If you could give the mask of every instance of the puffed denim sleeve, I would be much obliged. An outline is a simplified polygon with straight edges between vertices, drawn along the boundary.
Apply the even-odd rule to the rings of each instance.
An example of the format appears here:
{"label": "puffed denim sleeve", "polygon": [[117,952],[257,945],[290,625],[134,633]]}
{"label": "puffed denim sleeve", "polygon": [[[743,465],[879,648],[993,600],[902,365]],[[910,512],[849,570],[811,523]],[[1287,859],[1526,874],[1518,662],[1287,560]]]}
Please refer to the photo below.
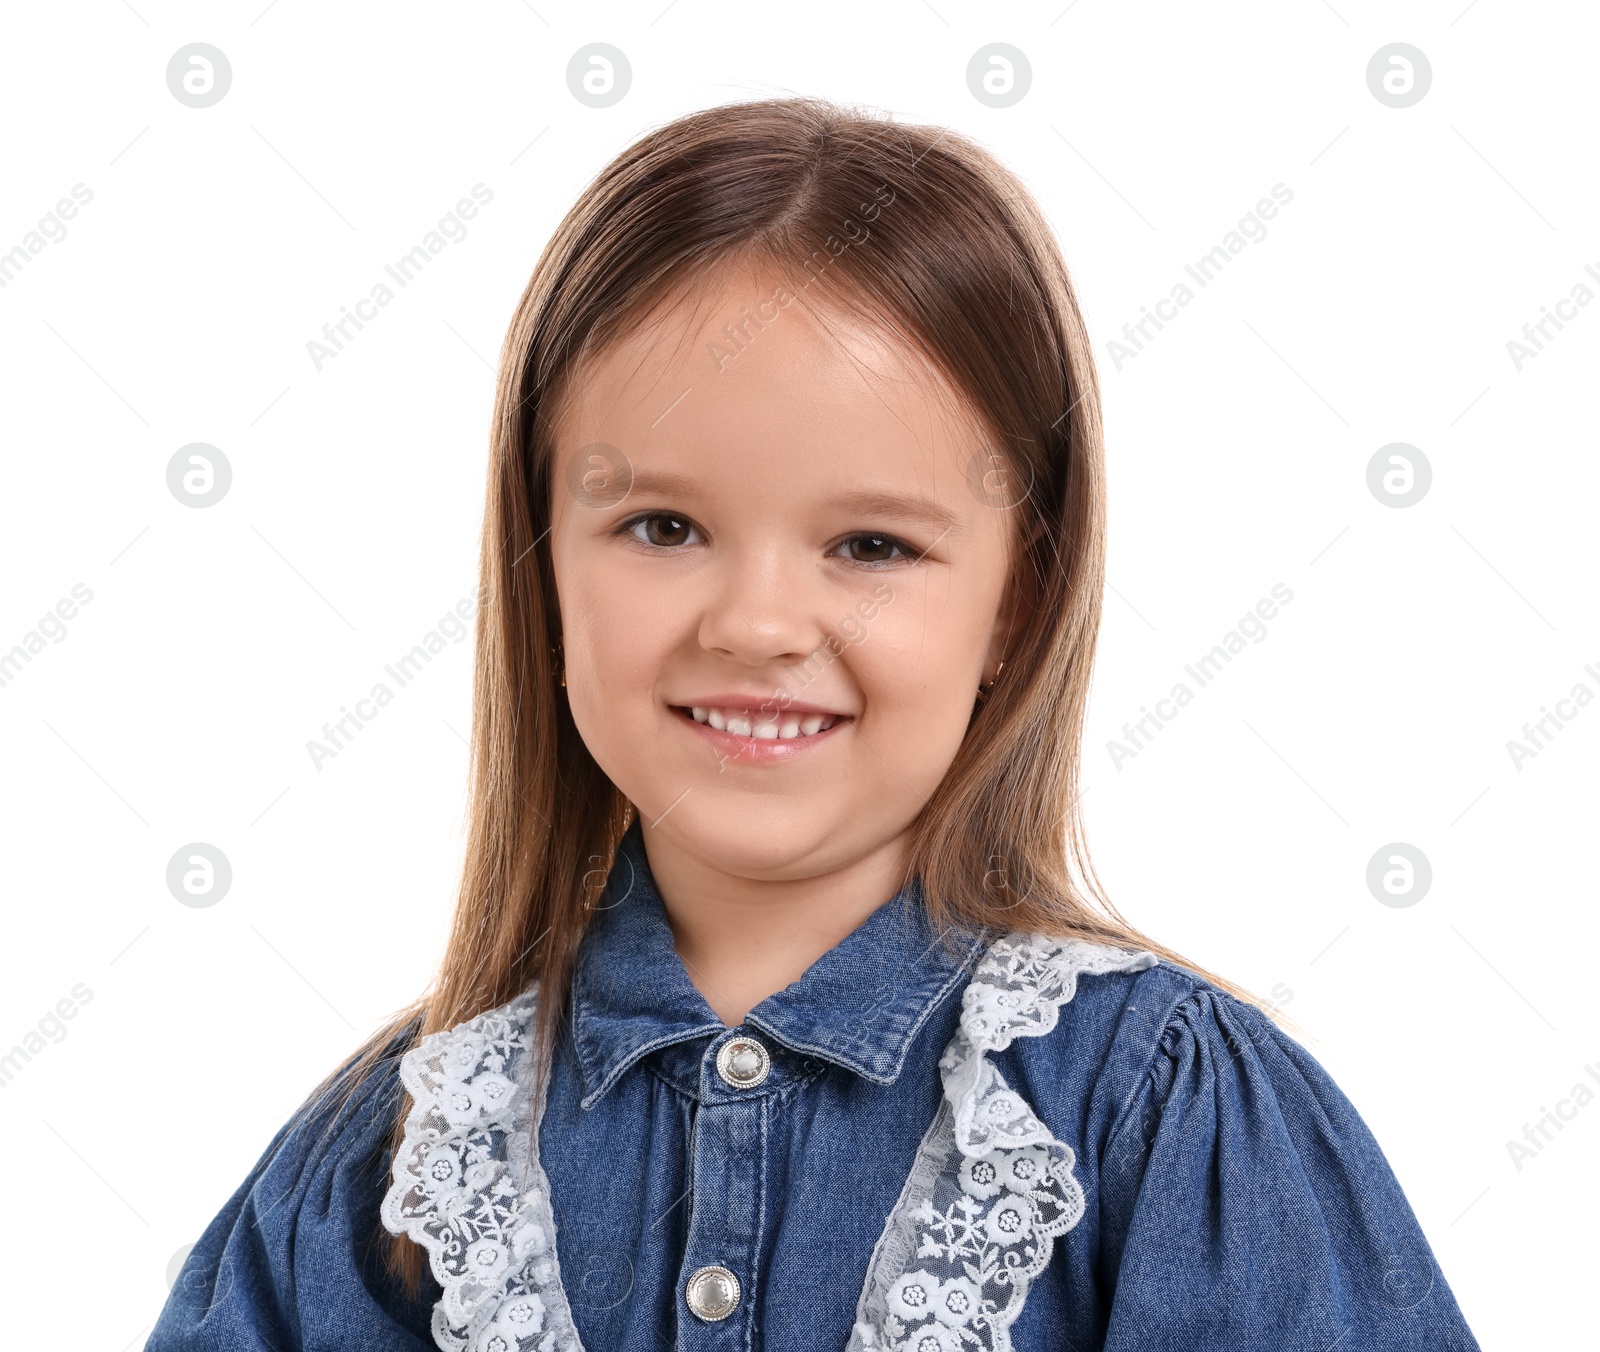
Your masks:
{"label": "puffed denim sleeve", "polygon": [[438,1287],[409,1300],[389,1283],[375,1242],[382,1231],[377,1209],[386,1184],[388,1129],[400,1099],[394,1061],[387,1059],[357,1087],[349,1102],[339,1107],[345,1080],[283,1127],[192,1249],[146,1344],[148,1352],[431,1352],[430,1307]]}
{"label": "puffed denim sleeve", "polygon": [[1101,1162],[1102,1273],[1113,1289],[1104,1352],[1454,1352],[1478,1348],[1389,1163],[1353,1105],[1312,1055],[1257,1009],[1207,984],[1180,1000],[1165,1021],[1154,1054],[1111,1134]]}

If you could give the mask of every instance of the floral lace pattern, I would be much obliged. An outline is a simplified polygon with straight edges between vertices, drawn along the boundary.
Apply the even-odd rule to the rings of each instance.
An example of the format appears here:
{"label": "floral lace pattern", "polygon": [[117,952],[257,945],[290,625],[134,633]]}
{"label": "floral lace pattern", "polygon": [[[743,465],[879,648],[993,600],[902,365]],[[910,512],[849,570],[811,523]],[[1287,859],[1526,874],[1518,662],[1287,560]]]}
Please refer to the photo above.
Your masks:
{"label": "floral lace pattern", "polygon": [[443,1291],[432,1318],[433,1339],[442,1352],[582,1352],[560,1282],[547,1180],[532,1148],[543,1104],[530,1102],[527,1071],[535,991],[531,991],[456,1028],[427,1036],[402,1058],[399,1077],[412,1098],[403,1147],[394,1158],[391,1184],[380,1209],[385,1227],[422,1245]]}
{"label": "floral lace pattern", "polygon": [[1078,974],[1144,970],[1158,962],[1155,954],[1014,933],[991,945],[964,993],[959,1027],[940,1062],[945,1096],[870,1264],[848,1352],[1010,1352],[1009,1328],[1020,1312],[1031,1281],[1047,1266],[1056,1236],[1069,1232],[1085,1212],[1083,1191],[1073,1173],[1075,1154],[1069,1145],[1056,1139],[986,1057],[1021,1036],[1041,1036],[1056,1027],[1060,1007],[1074,997]]}
{"label": "floral lace pattern", "polygon": [[[1081,973],[1143,970],[1157,963],[1155,954],[1013,932],[990,946],[963,994],[959,1028],[939,1062],[945,1095],[869,1264],[847,1352],[1010,1352],[1009,1328],[1021,1310],[1029,1285],[1049,1261],[1055,1238],[1075,1226],[1086,1208],[1071,1146],[1055,1138],[987,1058],[1018,1038],[1051,1032]],[[399,1076],[413,1099],[381,1212],[385,1227],[422,1245],[443,1291],[431,1325],[440,1352],[583,1352],[561,1284],[548,1183],[535,1149],[543,1104],[528,1092],[535,989],[454,1029],[428,1035],[402,1058]]]}
{"label": "floral lace pattern", "polygon": [[990,1087],[999,1077],[983,1054],[1005,1050],[1016,1037],[1044,1036],[1056,1027],[1060,1008],[1074,997],[1079,974],[1145,970],[1159,961],[1154,954],[1079,941],[1013,933],[993,943],[964,991],[959,1030],[940,1062],[946,1097],[954,1109],[957,1140],[964,1155],[1003,1145],[1045,1144],[1052,1138],[1019,1099]]}

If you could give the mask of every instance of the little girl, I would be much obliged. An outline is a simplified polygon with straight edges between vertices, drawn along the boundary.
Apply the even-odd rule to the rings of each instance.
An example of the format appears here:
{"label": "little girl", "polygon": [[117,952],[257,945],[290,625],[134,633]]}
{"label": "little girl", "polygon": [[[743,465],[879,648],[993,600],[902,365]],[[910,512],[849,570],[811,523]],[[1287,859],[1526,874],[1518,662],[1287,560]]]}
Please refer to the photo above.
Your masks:
{"label": "little girl", "polygon": [[966,139],[802,99],[724,107],[677,120],[631,146],[588,187],[539,260],[503,347],[482,553],[470,841],[453,931],[435,984],[307,1099],[195,1246],[147,1345],[150,1351],[819,1352],[1089,1352],[1409,1352],[1477,1347],[1381,1148],[1327,1072],[1244,991],[1135,931],[1093,885],[1077,809],[1076,772],[1103,586],[1105,496],[1099,403],[1089,341],[1058,246],[1022,185]]}

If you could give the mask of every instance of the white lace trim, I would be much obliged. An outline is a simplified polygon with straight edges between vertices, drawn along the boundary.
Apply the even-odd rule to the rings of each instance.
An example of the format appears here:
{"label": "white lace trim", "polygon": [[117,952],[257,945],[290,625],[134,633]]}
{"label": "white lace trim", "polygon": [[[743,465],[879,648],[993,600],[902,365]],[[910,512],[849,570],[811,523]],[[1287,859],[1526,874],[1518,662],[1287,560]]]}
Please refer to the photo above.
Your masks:
{"label": "white lace trim", "polygon": [[382,1222],[391,1233],[404,1233],[426,1250],[433,1274],[444,1289],[432,1319],[433,1338],[442,1352],[583,1352],[560,1281],[548,1184],[534,1148],[544,1101],[530,1102],[528,1065],[536,990],[453,1029],[428,1035],[402,1058],[399,1077],[412,1098],[403,1145],[392,1162],[392,1183],[381,1205]]}
{"label": "white lace trim", "polygon": [[[990,946],[963,994],[959,1027],[939,1063],[945,1095],[868,1265],[848,1352],[1011,1352],[1009,1330],[1059,1237],[1076,1225],[1086,1208],[1071,1146],[1055,1138],[987,1058],[1019,1038],[1051,1032],[1081,973],[1144,970],[1159,961],[1155,954],[1013,932]],[[534,1103],[528,1089],[536,990],[453,1029],[429,1035],[401,1059],[400,1076],[413,1101],[380,1215],[386,1228],[422,1244],[443,1291],[431,1323],[441,1352],[583,1352],[560,1280],[549,1186],[535,1149],[544,1091]]]}
{"label": "white lace trim", "polygon": [[1074,998],[1078,974],[1144,970],[1159,961],[1154,953],[1013,933],[992,944],[964,993],[959,1027],[940,1062],[945,1098],[924,1138],[910,1175],[872,1257],[847,1352],[1010,1352],[1009,1328],[1020,1313],[1032,1281],[1047,1266],[1056,1237],[1075,1226],[1086,1208],[1071,1146],[1055,1138],[988,1060],[988,1053],[1005,1049],[1018,1036],[1041,1036],[1055,1028],[1061,1006]]}

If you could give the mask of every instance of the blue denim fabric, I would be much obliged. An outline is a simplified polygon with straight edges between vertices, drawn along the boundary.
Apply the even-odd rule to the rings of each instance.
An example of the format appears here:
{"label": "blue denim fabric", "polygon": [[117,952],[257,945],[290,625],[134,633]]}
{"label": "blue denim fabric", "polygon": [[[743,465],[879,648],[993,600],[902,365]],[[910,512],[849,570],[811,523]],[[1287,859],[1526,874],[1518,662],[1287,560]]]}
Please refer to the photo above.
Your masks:
{"label": "blue denim fabric", "polygon": [[[587,1352],[814,1352],[846,1348],[869,1258],[941,1098],[938,1060],[957,1027],[962,991],[983,941],[963,935],[952,955],[925,921],[915,886],[885,904],[793,985],[758,1004],[738,1029],[725,1029],[690,980],[676,952],[635,824],[580,951],[568,1034],[556,1058],[538,1144],[553,1198],[562,1281]],[[1088,1210],[1057,1243],[1010,1334],[1016,1352],[1428,1352],[1478,1348],[1388,1163],[1360,1116],[1316,1060],[1263,1015],[1182,968],[1164,961],[1139,973],[1086,975],[1049,1035],[1018,1039],[993,1062],[1057,1137],[1072,1145]],[[148,1342],[147,1351],[428,1352],[435,1280],[408,1301],[383,1273],[375,1245],[389,1165],[383,1137],[400,1100],[396,1048],[341,1115],[303,1114],[283,1129],[195,1247]],[[703,1323],[685,1307],[685,1278],[711,1262],[733,1270],[743,1290],[733,1315]],[[770,1075],[755,1089],[731,1089],[714,1070],[717,1050],[737,1033],[756,1037],[771,1053]]]}

